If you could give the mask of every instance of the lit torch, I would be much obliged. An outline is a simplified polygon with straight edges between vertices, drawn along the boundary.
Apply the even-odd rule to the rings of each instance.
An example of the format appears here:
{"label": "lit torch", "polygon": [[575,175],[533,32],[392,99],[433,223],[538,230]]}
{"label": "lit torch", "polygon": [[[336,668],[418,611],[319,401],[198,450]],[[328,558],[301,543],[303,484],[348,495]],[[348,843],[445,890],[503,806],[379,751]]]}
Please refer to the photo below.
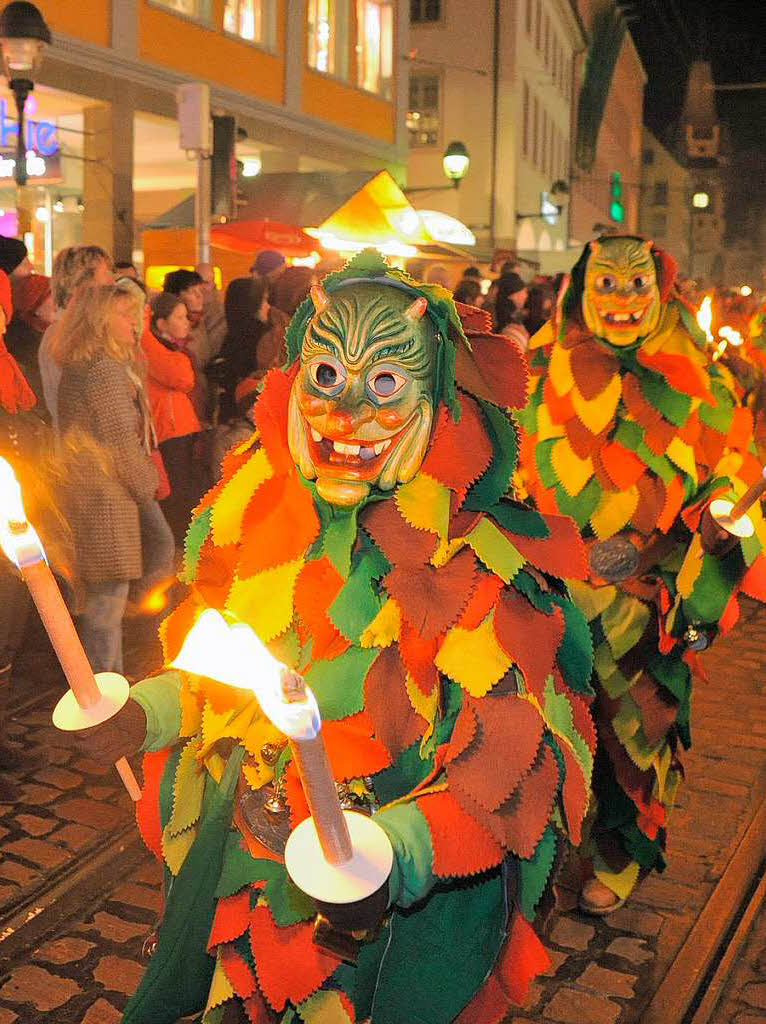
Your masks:
{"label": "lit torch", "polygon": [[381,890],[390,875],[394,855],[387,834],[372,819],[360,813],[342,810],[321,733],[321,719],[316,699],[301,676],[275,660],[247,624],[230,624],[214,609],[205,610],[187,635],[171,666],[237,687],[252,689],[264,714],[288,739],[311,814],[291,832],[285,850],[285,867],[296,885],[322,904],[341,905],[364,900]]}
{"label": "lit torch", "polygon": [[715,522],[733,536],[743,539],[752,536],[754,532],[754,526],[747,512],[766,492],[766,467],[764,467],[760,476],[744,493],[734,504],[726,499],[717,499],[710,503],[710,512]]}
{"label": "lit torch", "polygon": [[[127,701],[129,694],[129,684],[123,676],[112,672],[94,675],[54,577],[47,563],[42,545],[36,532],[26,517],[20,487],[10,464],[0,457],[0,507],[3,511],[0,521],[0,544],[5,554],[19,569],[44,625],[70,688],[59,701],[53,713],[53,722],[60,730],[73,731],[101,724],[116,714]],[[123,757],[114,765],[133,801],[141,799],[141,790],[127,760]]]}
{"label": "lit torch", "polygon": [[706,295],[703,299],[696,315],[696,319],[699,326],[703,331],[709,344],[714,344],[714,337],[711,330],[713,317],[712,306],[712,296]]}

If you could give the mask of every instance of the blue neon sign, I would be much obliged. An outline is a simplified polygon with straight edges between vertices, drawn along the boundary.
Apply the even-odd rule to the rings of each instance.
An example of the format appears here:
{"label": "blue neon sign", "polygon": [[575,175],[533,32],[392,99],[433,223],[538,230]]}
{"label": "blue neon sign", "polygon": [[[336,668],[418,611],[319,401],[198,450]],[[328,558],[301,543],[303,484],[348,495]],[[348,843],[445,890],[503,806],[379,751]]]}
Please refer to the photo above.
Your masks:
{"label": "blue neon sign", "polygon": [[[45,121],[25,120],[25,141],[27,151],[33,151],[43,156],[51,156],[59,150],[59,143],[57,126],[50,122]],[[18,133],[18,123],[15,115],[8,117],[8,105],[6,99],[0,99],[0,149],[9,149],[15,146]]]}

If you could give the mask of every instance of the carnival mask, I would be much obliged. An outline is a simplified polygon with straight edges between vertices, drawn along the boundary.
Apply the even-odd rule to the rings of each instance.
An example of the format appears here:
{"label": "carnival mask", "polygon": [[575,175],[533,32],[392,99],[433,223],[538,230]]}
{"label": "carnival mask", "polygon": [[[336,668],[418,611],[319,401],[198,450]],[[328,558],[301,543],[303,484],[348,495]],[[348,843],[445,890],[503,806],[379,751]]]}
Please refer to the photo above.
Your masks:
{"label": "carnival mask", "polygon": [[387,491],[413,478],[420,468],[431,435],[437,356],[437,335],[426,311],[426,300],[396,287],[358,281],[327,294],[318,286],[310,292],[314,310],[303,337],[299,369],[291,391],[288,422],[288,442],[292,457],[305,478],[315,481],[320,496],[332,505],[352,507],[364,499],[374,487]]}
{"label": "carnival mask", "polygon": [[596,337],[617,348],[631,347],[649,335],[657,327],[660,316],[660,295],[655,264],[651,251],[653,242],[630,238],[613,238],[591,243],[585,274],[582,308],[585,324]]}

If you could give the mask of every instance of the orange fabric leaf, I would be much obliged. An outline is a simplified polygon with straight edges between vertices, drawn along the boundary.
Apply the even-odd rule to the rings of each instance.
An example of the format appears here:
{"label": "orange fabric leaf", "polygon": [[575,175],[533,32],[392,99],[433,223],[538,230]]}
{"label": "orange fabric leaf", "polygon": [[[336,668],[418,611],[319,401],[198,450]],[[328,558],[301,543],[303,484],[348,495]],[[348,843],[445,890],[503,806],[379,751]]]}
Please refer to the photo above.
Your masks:
{"label": "orange fabric leaf", "polygon": [[425,730],[425,721],[414,710],[407,694],[405,682],[406,672],[396,645],[382,650],[367,672],[364,683],[364,704],[373,726],[375,736],[385,747],[394,759],[422,736]]}
{"label": "orange fabric leaf", "polygon": [[575,411],[569,394],[562,396],[557,393],[551,377],[547,374],[543,383],[543,403],[546,407],[554,423],[559,424],[565,423],[575,417]]}
{"label": "orange fabric leaf", "polygon": [[550,535],[546,538],[533,538],[504,531],[510,538],[517,549],[531,565],[549,574],[563,578],[586,579],[588,570],[586,550],[576,524],[568,517],[545,514],[544,519]]}
{"label": "orange fabric leaf", "polygon": [[194,587],[206,605],[220,610],[224,608],[233,581],[238,559],[238,545],[230,544],[218,547],[213,544],[212,539],[208,537],[202,545],[199,563],[195,574]]}
{"label": "orange fabric leaf", "polygon": [[372,775],[390,766],[391,757],[382,742],[373,736],[373,722],[366,710],[338,721],[326,721],[322,723],[322,731],[332,774],[336,780],[341,781],[368,775]]}
{"label": "orange fabric leaf", "polygon": [[644,441],[649,449],[654,455],[659,456],[664,455],[668,447],[677,435],[677,428],[663,419],[659,419],[656,423],[652,424],[645,429],[644,436]]}
{"label": "orange fabric leaf", "polygon": [[301,923],[286,927],[277,927],[266,906],[256,906],[251,912],[250,943],[255,963],[259,986],[270,1006],[277,1011],[281,1011],[288,1001],[296,1005],[307,998],[337,969],[338,963],[337,959],[320,951],[313,941],[311,923]]}
{"label": "orange fabric leaf", "polygon": [[473,400],[462,394],[458,396],[460,419],[456,424],[447,407],[441,407],[433,440],[421,468],[425,472],[453,491],[460,491],[468,487],[482,475],[490,464],[493,452],[479,408]]}
{"label": "orange fabric leaf", "polygon": [[438,672],[434,663],[439,643],[438,638],[424,639],[415,628],[404,622],[402,626],[400,638],[398,645],[402,659],[409,674],[422,693],[427,696],[433,693],[434,687],[438,685],[439,679]]}
{"label": "orange fabric leaf", "polygon": [[719,634],[723,635],[730,631],[738,621],[740,613],[740,607],[736,592],[729,599],[723,613],[720,618],[718,624]]}
{"label": "orange fabric leaf", "polygon": [[160,637],[162,642],[165,663],[172,661],[178,654],[188,633],[205,607],[193,588],[189,595],[173,611],[162,623],[160,627]]}
{"label": "orange fabric leaf", "polygon": [[589,429],[576,415],[565,422],[566,435],[572,449],[579,458],[584,460],[595,455],[601,446],[603,434],[609,432],[611,425],[601,434],[594,434]]}
{"label": "orange fabric leaf", "polygon": [[553,671],[557,652],[564,635],[564,620],[561,608],[555,607],[550,616],[536,610],[521,594],[509,587],[502,594],[494,616],[495,634],[500,645],[514,661],[522,673],[528,688],[542,701],[546,677]]}
{"label": "orange fabric leaf", "polygon": [[443,635],[457,620],[468,602],[478,580],[478,569],[476,557],[469,548],[464,548],[445,565],[437,569],[432,566],[397,566],[382,579],[382,586],[399,607],[404,621],[416,629],[426,642]]}
{"label": "orange fabric leaf", "polygon": [[640,533],[647,537],[654,531],[665,501],[665,490],[663,482],[649,473],[645,473],[637,482],[639,500],[631,520],[631,525]]}
{"label": "orange fabric leaf", "polygon": [[307,563],[301,570],[296,581],[294,601],[295,610],[298,617],[298,632],[303,643],[312,638],[312,659],[317,660],[327,657],[331,649],[335,657],[348,647],[348,643],[336,629],[326,612],[343,586],[343,579],[325,556],[321,558]]}
{"label": "orange fabric leaf", "polygon": [[276,369],[270,370],[265,376],[263,389],[253,408],[253,419],[272,468],[276,475],[294,472],[294,466],[287,442],[287,411],[290,392],[297,367],[290,375]]}
{"label": "orange fabric leaf", "polygon": [[290,824],[293,829],[304,820],[310,816],[310,811],[306,799],[304,790],[294,762],[290,761],[284,772],[285,792],[290,812]]}
{"label": "orange fabric leaf", "polygon": [[727,437],[728,444],[731,448],[738,449],[743,449],[747,448],[753,433],[754,426],[752,412],[746,407],[740,406],[734,408],[729,431]]}
{"label": "orange fabric leaf", "polygon": [[661,532],[666,533],[671,529],[684,503],[685,495],[683,484],[679,476],[675,476],[666,487],[665,499],[662,511],[657,521],[657,527]]}
{"label": "orange fabric leaf", "polygon": [[699,441],[702,425],[697,411],[694,411],[688,418],[684,426],[678,429],[678,436],[687,444],[692,447],[695,447]]}
{"label": "orange fabric leaf", "polygon": [[517,344],[505,336],[490,334],[471,337],[471,350],[462,342],[457,343],[455,351],[455,378],[458,385],[464,390],[501,408],[521,408],[526,404],[528,379],[529,375],[525,358]]}
{"label": "orange fabric leaf", "polygon": [[238,997],[243,1000],[250,998],[256,990],[256,980],[248,964],[233,947],[224,947],[222,951],[222,964],[224,972]]}
{"label": "orange fabric leaf", "polygon": [[162,828],[159,812],[159,791],[161,781],[170,752],[169,747],[156,752],[144,753],[142,763],[143,782],[140,800],[135,803],[135,810],[137,826],[142,839],[147,848],[159,861],[163,861],[162,844]]}
{"label": "orange fabric leaf", "polygon": [[664,378],[667,385],[671,388],[691,397],[699,398],[711,407],[715,407],[715,401],[708,388],[707,374],[689,358],[660,351],[652,355],[648,355],[643,348],[639,348],[637,355],[637,362]]}
{"label": "orange fabric leaf", "polygon": [[617,442],[611,442],[602,448],[600,455],[603,466],[614,484],[621,490],[626,490],[635,484],[644,473],[646,469],[645,465],[636,454]]}
{"label": "orange fabric leaf", "polygon": [[251,499],[243,517],[240,559],[237,569],[239,578],[243,579],[301,556],[311,545],[319,533],[320,525],[310,493],[299,482],[294,472],[286,476],[273,477],[261,485]]}
{"label": "orange fabric leaf", "polygon": [[568,690],[561,677],[559,669],[554,674],[555,689],[557,693],[565,693],[570,706],[574,726],[578,733],[582,736],[590,750],[595,754],[597,738],[589,700]]}
{"label": "orange fabric leaf", "polygon": [[466,751],[473,741],[477,733],[478,724],[475,710],[470,701],[465,701],[462,706],[457,716],[453,730],[447,745],[444,758],[445,763],[449,763]]}
{"label": "orange fabric leaf", "polygon": [[431,835],[433,854],[433,872],[438,877],[459,877],[476,874],[488,870],[501,862],[504,855],[502,848],[485,829],[463,810],[451,794],[446,791],[419,797],[416,805],[425,818]]}
{"label": "orange fabric leaf", "polygon": [[766,601],[766,557],[763,555],[759,555],[746,572],[741,582],[740,587],[741,591],[748,596],[763,602]]}
{"label": "orange fabric leaf", "polygon": [[219,944],[232,942],[246,931],[249,925],[250,903],[250,888],[246,886],[239,892],[231,896],[218,900],[214,917],[207,943],[208,952],[212,952]]}
{"label": "orange fabric leaf", "polygon": [[622,393],[623,401],[631,417],[641,426],[646,429],[657,423],[662,417],[660,411],[650,404],[644,397],[640,389],[639,379],[633,373],[625,373],[622,378]]}
{"label": "orange fabric leaf", "polygon": [[476,630],[495,605],[504,586],[503,580],[493,574],[480,571],[477,585],[465,609],[455,625],[468,631]]}

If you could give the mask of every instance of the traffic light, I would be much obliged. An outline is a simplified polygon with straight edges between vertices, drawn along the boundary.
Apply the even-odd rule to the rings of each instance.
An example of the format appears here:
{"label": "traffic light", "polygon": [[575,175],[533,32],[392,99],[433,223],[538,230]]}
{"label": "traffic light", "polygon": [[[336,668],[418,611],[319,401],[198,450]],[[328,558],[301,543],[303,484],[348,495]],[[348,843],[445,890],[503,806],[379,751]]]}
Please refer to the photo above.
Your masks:
{"label": "traffic light", "polygon": [[213,115],[213,152],[211,164],[211,212],[214,218],[224,217],[229,218],[234,217],[236,210],[236,184],[237,180],[235,151],[236,125],[234,117]]}
{"label": "traffic light", "polygon": [[610,176],[610,193],[609,216],[615,222],[621,224],[624,219],[624,209],[622,201],[622,189],[621,176],[620,172],[613,172]]}

